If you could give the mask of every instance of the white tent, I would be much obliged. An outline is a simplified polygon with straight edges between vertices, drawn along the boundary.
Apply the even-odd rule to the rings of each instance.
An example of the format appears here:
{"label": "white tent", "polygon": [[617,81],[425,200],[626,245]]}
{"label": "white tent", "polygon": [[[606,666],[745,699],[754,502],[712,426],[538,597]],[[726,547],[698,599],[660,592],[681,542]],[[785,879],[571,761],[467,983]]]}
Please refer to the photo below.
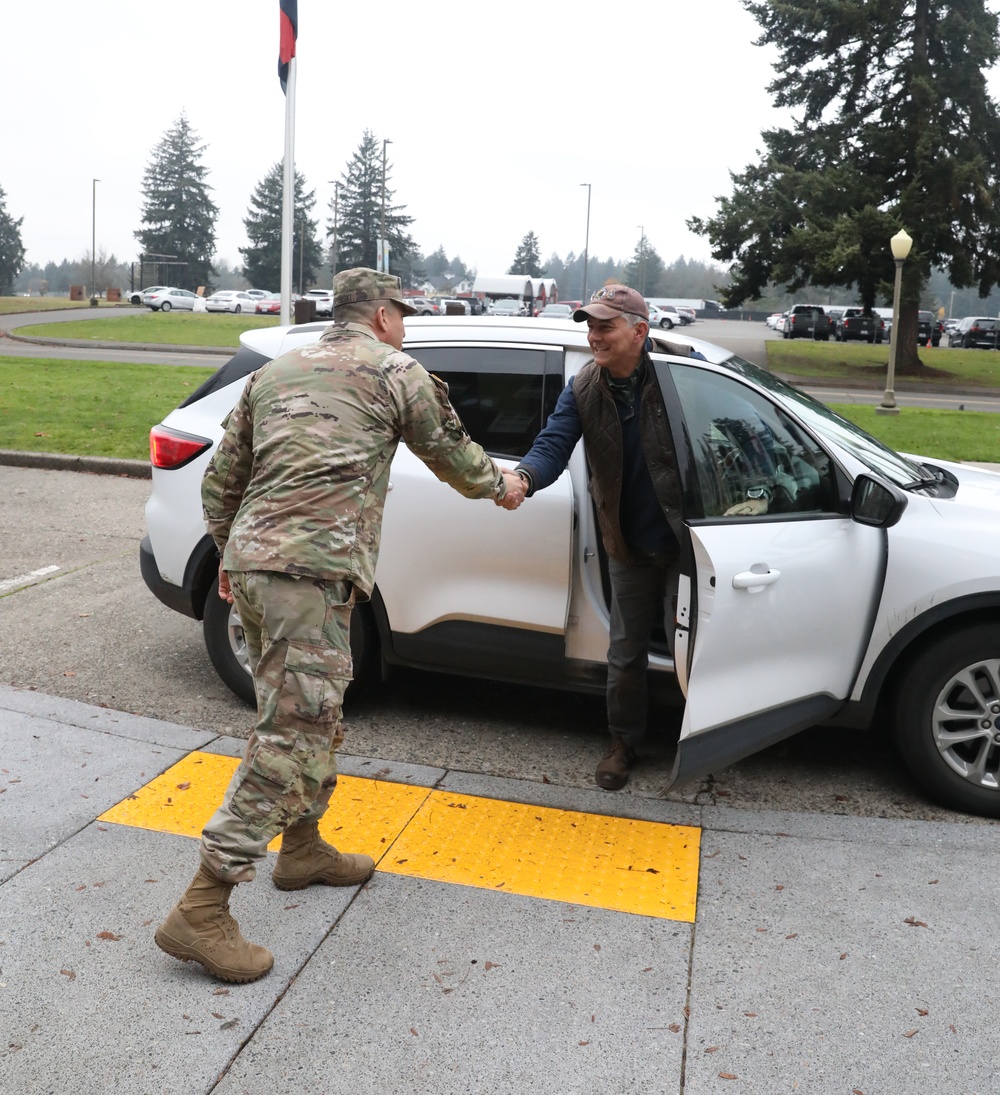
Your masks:
{"label": "white tent", "polygon": [[534,296],[532,279],[526,275],[511,275],[492,277],[478,275],[475,280],[473,291],[474,295],[484,295],[492,297],[508,297],[516,299],[530,298]]}

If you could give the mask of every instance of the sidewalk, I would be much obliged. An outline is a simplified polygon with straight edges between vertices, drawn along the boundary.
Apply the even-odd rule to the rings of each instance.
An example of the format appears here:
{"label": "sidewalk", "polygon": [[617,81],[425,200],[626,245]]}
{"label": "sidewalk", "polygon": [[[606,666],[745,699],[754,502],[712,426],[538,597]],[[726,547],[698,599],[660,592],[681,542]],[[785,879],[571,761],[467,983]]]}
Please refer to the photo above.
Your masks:
{"label": "sidewalk", "polygon": [[234,910],[249,937],[275,950],[275,970],[254,985],[224,985],[156,950],[151,934],[197,868],[195,834],[242,741],[0,685],[0,1090],[54,1093],[316,1095],[383,1093],[627,1093],[776,1092],[988,1095],[999,1087],[994,1035],[1000,1015],[993,975],[1000,949],[994,928],[1000,835],[996,828],[697,807],[345,756],[330,820],[349,848],[373,841],[380,868],[364,888],[281,893],[270,884],[270,863],[234,895]]}

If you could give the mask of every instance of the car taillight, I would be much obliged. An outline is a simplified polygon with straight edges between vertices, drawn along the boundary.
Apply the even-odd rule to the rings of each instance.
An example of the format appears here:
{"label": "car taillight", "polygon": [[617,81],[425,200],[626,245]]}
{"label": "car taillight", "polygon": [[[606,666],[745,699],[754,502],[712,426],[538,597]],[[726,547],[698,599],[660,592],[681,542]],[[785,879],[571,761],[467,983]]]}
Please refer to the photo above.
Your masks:
{"label": "car taillight", "polygon": [[150,459],[153,467],[165,469],[175,469],[183,466],[203,453],[212,446],[212,440],[189,434],[159,425],[152,428],[150,432]]}

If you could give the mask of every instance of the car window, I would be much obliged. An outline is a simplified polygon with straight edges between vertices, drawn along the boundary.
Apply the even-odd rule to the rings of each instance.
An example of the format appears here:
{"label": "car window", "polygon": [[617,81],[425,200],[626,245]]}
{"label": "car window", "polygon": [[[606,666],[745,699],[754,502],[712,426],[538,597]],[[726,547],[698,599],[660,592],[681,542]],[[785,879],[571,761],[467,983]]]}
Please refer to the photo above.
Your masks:
{"label": "car window", "polygon": [[524,457],[552,410],[564,385],[562,350],[550,348],[495,346],[420,346],[407,343],[405,349],[429,371],[447,383],[451,400],[471,437],[492,455],[511,459]]}
{"label": "car window", "polygon": [[688,366],[671,365],[671,372],[680,402],[686,451],[685,517],[692,520],[715,520],[749,499],[761,499],[766,503],[756,517],[763,520],[778,514],[819,515],[839,512],[833,464],[828,454],[780,408],[755,391],[730,378]]}

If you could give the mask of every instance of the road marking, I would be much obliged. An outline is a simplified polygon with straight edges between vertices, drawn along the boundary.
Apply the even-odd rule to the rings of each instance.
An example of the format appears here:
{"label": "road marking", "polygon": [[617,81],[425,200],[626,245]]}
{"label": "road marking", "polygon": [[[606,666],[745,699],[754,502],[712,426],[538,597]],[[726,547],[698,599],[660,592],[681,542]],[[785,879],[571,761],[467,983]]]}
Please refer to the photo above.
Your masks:
{"label": "road marking", "polygon": [[[340,776],[331,807],[320,823],[323,837],[343,850],[371,854],[381,872],[465,885],[525,896],[691,923],[695,920],[701,833],[699,828],[555,809],[372,779]],[[196,838],[219,803],[239,761],[233,758],[195,751],[104,814],[98,820]],[[277,851],[281,840],[274,840],[268,850]]]}
{"label": "road marking", "polygon": [[0,594],[17,587],[31,585],[36,580],[61,569],[56,565],[49,566],[40,568],[26,574],[8,579],[0,580]]}

